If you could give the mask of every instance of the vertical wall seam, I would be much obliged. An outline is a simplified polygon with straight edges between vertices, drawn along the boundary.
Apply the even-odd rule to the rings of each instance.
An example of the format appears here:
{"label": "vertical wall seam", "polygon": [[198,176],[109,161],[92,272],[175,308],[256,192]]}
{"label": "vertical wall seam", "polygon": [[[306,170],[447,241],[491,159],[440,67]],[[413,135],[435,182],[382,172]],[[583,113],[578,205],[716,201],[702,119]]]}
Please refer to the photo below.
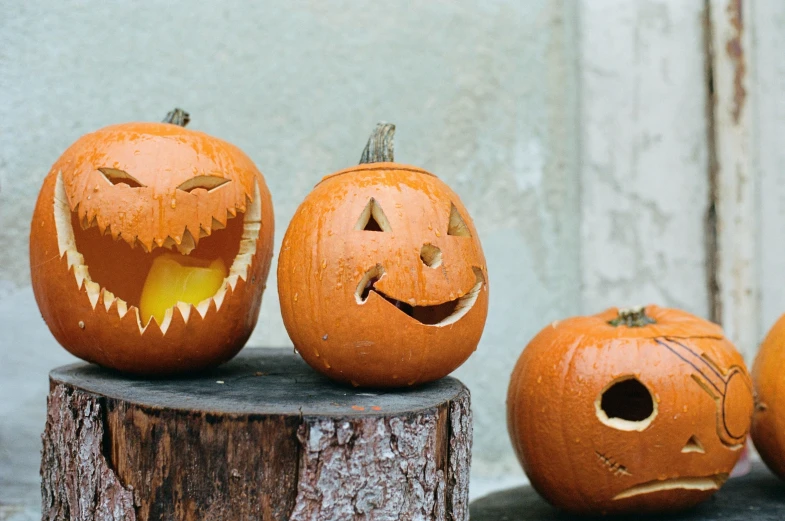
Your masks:
{"label": "vertical wall seam", "polygon": [[719,261],[719,254],[717,220],[718,182],[718,174],[719,168],[716,150],[715,115],[716,101],[714,83],[714,59],[713,38],[711,18],[711,0],[704,0],[704,16],[703,20],[704,30],[705,82],[706,88],[706,106],[707,160],[708,196],[705,225],[706,267],[710,320],[720,324],[722,320],[722,303],[718,273]]}

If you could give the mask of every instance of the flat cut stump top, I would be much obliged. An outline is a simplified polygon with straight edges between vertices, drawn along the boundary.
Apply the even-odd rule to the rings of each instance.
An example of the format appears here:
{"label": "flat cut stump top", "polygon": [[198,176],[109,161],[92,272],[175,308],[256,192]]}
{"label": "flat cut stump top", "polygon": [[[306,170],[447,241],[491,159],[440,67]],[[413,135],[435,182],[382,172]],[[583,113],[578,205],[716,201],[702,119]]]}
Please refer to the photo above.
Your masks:
{"label": "flat cut stump top", "polygon": [[150,408],[225,414],[355,417],[406,414],[431,408],[453,399],[465,388],[458,380],[450,377],[411,389],[378,389],[358,388],[337,384],[313,370],[289,349],[252,348],[244,350],[232,360],[213,370],[194,375],[163,379],[141,378],[111,371],[92,364],[80,363],[64,366],[51,371],[50,378],[55,383],[61,383],[98,395]]}
{"label": "flat cut stump top", "polygon": [[[731,479],[715,494],[709,500],[686,512],[668,515],[660,514],[645,516],[638,515],[614,516],[592,519],[604,519],[611,521],[655,520],[660,521],[780,521],[785,520],[785,483],[768,471],[762,463],[756,462],[749,474]],[[590,518],[569,515],[558,511],[546,502],[529,486],[522,486],[494,493],[474,501],[470,506],[471,521],[585,521]]]}

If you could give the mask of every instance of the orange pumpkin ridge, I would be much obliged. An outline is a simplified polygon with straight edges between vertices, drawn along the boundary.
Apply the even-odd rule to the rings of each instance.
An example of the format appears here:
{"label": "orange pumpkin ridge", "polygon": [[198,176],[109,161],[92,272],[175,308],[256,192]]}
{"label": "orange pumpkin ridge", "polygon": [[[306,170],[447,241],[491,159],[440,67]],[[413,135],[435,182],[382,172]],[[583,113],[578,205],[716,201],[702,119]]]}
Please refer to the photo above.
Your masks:
{"label": "orange pumpkin ridge", "polygon": [[422,169],[393,162],[392,140],[394,125],[380,125],[369,141],[360,165],[324,177],[298,208],[285,234],[278,265],[278,287],[284,324],[298,352],[310,366],[336,380],[365,387],[397,387],[420,384],[443,377],[464,362],[477,347],[488,311],[487,269],[477,233],[465,207],[454,192],[438,178]]}
{"label": "orange pumpkin ridge", "polygon": [[752,373],[756,394],[756,408],[753,418],[751,437],[755,447],[768,468],[782,479],[785,479],[785,388],[782,368],[785,367],[785,315],[782,315],[772,327],[761,344],[752,369]]}
{"label": "orange pumpkin ridge", "polygon": [[593,514],[681,510],[705,500],[724,483],[741,453],[749,430],[753,404],[751,381],[741,356],[724,336],[720,327],[683,311],[652,306],[622,310],[612,308],[598,315],[565,319],[547,326],[525,347],[513,371],[507,397],[507,427],[517,455],[534,488],[551,503],[572,513]]}
{"label": "orange pumpkin ridge", "polygon": [[[228,360],[243,347],[256,322],[272,255],[273,223],[272,201],[263,177],[249,158],[235,146],[203,133],[183,128],[189,118],[186,112],[175,110],[161,123],[129,123],[109,126],[81,137],[56,161],[43,183],[33,216],[30,238],[31,278],[36,299],[44,319],[58,342],[76,356],[114,369],[143,374],[165,374],[207,368]],[[221,260],[227,271],[219,287],[198,302],[178,302],[162,316],[143,323],[138,309],[145,280],[156,259],[167,252],[207,261]],[[208,265],[200,261],[184,265]]]}

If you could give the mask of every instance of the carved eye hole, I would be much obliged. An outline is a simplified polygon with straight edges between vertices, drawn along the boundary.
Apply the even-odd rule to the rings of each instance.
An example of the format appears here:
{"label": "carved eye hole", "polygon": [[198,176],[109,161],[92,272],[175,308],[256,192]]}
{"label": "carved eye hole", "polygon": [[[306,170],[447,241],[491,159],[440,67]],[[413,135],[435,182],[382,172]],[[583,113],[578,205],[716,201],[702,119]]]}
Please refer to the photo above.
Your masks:
{"label": "carved eye hole", "polygon": [[461,216],[455,205],[451,203],[451,209],[447,235],[466,237],[471,237],[471,233],[463,218]]}
{"label": "carved eye hole", "polygon": [[226,178],[210,175],[200,175],[189,179],[179,185],[177,189],[187,192],[190,192],[196,189],[206,189],[208,192],[216,189],[230,182],[231,180]]}
{"label": "carved eye hole", "polygon": [[98,168],[99,171],[108,182],[114,185],[125,184],[133,188],[137,188],[147,186],[142,183],[126,172],[122,170],[113,168]]}
{"label": "carved eye hole", "polygon": [[391,232],[391,226],[383,211],[374,198],[371,198],[361,214],[354,228],[355,230],[359,230],[381,232]]}
{"label": "carved eye hole", "polygon": [[643,431],[651,424],[658,412],[657,404],[648,388],[633,376],[626,376],[617,379],[610,383],[600,394],[595,402],[596,415],[601,422],[616,429],[627,431]]}

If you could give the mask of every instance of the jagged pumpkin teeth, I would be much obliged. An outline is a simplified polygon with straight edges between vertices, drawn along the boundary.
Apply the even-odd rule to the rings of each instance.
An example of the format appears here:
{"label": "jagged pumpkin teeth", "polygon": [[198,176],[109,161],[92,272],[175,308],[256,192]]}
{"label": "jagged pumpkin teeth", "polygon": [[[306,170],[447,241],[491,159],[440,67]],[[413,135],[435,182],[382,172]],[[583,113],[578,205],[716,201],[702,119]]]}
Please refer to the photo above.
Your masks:
{"label": "jagged pumpkin teeth", "polygon": [[30,253],[33,288],[43,316],[57,340],[75,356],[120,370],[145,374],[170,373],[206,368],[230,359],[242,347],[255,325],[272,255],[273,214],[270,195],[261,174],[246,155],[230,144],[199,132],[187,130],[169,120],[162,123],[133,123],[110,126],[82,137],[54,164],[40,192],[31,230]]}

